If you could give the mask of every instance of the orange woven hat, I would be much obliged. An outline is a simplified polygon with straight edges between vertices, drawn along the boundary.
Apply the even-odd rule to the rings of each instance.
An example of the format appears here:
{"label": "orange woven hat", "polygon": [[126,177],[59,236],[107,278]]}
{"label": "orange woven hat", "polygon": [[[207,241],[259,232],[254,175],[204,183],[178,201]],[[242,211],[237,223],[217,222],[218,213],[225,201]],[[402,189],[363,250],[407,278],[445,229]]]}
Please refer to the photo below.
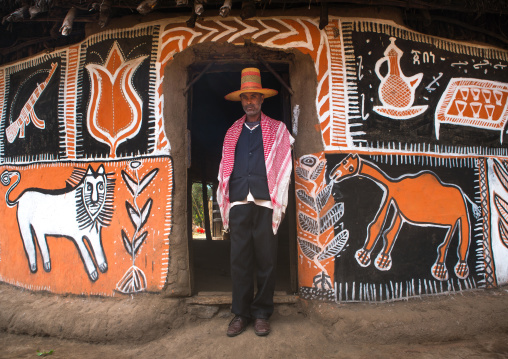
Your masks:
{"label": "orange woven hat", "polygon": [[242,70],[241,77],[241,89],[230,93],[225,96],[225,99],[231,101],[241,101],[240,95],[243,93],[252,92],[259,93],[263,94],[265,98],[277,95],[278,91],[271,89],[262,88],[261,81],[260,73],[259,69],[255,68],[246,68]]}

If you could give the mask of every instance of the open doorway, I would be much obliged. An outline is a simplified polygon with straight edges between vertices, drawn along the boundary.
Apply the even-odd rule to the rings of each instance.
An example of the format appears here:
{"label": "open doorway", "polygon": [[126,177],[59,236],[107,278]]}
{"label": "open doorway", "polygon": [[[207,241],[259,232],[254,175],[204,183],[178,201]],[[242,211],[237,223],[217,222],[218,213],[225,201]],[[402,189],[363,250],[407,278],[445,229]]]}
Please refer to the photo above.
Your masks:
{"label": "open doorway", "polygon": [[[188,208],[194,208],[188,214],[188,225],[194,229],[189,237],[193,283],[193,293],[206,292],[223,292],[231,290],[230,264],[230,243],[228,234],[223,232],[220,214],[216,202],[217,176],[221,158],[223,139],[229,127],[244,114],[240,103],[227,101],[223,98],[226,94],[239,89],[241,70],[246,67],[257,67],[261,70],[262,86],[278,90],[279,95],[265,100],[262,107],[263,112],[269,116],[284,122],[290,131],[291,127],[290,104],[289,94],[277,78],[260,63],[246,60],[238,60],[234,62],[209,64],[211,62],[196,63],[189,67],[189,80],[199,78],[193,85],[189,93],[189,107],[188,127],[191,145],[189,150],[190,164],[188,171]],[[290,187],[288,208],[278,234],[278,260],[276,290],[288,293],[297,292],[296,273],[296,235],[294,189]],[[289,84],[289,65],[282,61],[269,64],[285,82]],[[197,214],[195,201],[201,194],[201,222],[196,223]]]}

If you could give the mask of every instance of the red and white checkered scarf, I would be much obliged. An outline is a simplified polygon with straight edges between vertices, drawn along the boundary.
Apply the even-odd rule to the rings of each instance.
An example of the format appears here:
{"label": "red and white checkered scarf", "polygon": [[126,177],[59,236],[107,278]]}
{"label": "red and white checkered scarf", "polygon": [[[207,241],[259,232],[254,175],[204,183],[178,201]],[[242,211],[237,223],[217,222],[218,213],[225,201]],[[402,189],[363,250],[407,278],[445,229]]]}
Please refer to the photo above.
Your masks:
{"label": "red and white checkered scarf", "polygon": [[[284,211],[287,205],[289,184],[292,167],[291,150],[291,146],[294,140],[283,123],[279,121],[274,120],[262,113],[260,125],[261,126],[265,161],[269,191],[273,209],[272,228],[276,235]],[[229,198],[229,181],[234,167],[235,153],[236,145],[244,125],[246,118],[246,114],[232,125],[226,134],[224,141],[218,178],[219,182],[217,193],[217,198],[221,213],[224,229],[229,229],[229,213],[231,206]]]}

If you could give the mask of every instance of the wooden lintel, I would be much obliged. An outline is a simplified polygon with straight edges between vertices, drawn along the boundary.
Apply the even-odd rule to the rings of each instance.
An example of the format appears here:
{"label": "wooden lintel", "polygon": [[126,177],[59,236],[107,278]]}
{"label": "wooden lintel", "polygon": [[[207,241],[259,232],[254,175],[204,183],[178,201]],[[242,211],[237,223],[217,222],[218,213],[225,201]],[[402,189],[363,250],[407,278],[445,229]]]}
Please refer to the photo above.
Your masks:
{"label": "wooden lintel", "polygon": [[263,63],[263,65],[268,69],[266,70],[270,71],[286,90],[292,95],[294,95],[294,92],[280,76],[277,72],[275,72],[271,66],[269,64],[263,57],[259,56],[258,57],[259,61]]}
{"label": "wooden lintel", "polygon": [[214,62],[211,62],[207,64],[207,65],[199,75],[190,82],[184,90],[184,94],[186,94],[193,85],[209,70],[214,64]]}

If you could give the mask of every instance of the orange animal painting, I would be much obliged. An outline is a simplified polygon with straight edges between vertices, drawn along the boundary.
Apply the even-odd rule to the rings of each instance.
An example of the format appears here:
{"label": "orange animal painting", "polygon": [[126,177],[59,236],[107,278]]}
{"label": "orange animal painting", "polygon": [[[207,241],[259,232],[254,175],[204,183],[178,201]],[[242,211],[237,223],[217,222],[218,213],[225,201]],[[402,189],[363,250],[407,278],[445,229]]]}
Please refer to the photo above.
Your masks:
{"label": "orange animal painting", "polygon": [[[461,189],[456,185],[444,183],[433,173],[429,171],[424,171],[395,178],[391,178],[374,164],[361,158],[357,155],[349,155],[335,166],[330,175],[331,179],[336,183],[352,176],[362,176],[375,182],[384,192],[383,198],[374,220],[369,224],[367,237],[363,247],[354,254],[359,265],[365,267],[371,264],[371,254],[377,241],[383,237],[383,248],[377,256],[374,264],[377,269],[384,271],[390,270],[392,263],[391,252],[403,223],[407,222],[415,225],[440,227],[448,230],[444,240],[437,249],[438,255],[436,261],[430,270],[436,280],[447,281],[449,276],[445,263],[448,248],[454,234],[457,233],[459,238],[458,255],[459,259],[454,269],[458,278],[463,279],[467,278],[469,274],[467,260],[471,236],[471,226],[467,202],[470,202],[475,217],[479,218],[481,213],[479,207],[469,199]],[[391,207],[395,212],[392,222],[388,224],[388,213]]]}
{"label": "orange animal painting", "polygon": [[170,217],[172,192],[172,169],[171,158],[159,157],[131,161],[53,164],[36,164],[24,166],[3,166],[1,179],[4,203],[0,208],[4,229],[0,238],[0,280],[32,290],[45,290],[56,293],[114,295],[118,293],[130,293],[161,290],[168,270],[169,254],[168,234],[171,228]]}

